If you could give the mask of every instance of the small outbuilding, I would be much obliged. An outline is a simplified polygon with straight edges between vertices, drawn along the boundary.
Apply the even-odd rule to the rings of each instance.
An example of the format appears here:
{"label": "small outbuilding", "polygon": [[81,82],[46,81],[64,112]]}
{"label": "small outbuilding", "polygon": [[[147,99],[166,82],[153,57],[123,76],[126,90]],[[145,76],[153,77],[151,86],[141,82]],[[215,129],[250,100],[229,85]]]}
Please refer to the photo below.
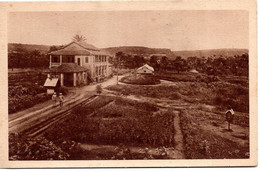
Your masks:
{"label": "small outbuilding", "polygon": [[136,70],[136,73],[141,74],[153,74],[154,72],[154,68],[153,67],[148,65],[149,64],[146,64],[140,67]]}
{"label": "small outbuilding", "polygon": [[47,88],[47,94],[53,94],[54,92],[58,92],[58,91],[60,87],[60,83],[59,78],[54,78],[48,77],[45,82],[44,85],[45,88]]}

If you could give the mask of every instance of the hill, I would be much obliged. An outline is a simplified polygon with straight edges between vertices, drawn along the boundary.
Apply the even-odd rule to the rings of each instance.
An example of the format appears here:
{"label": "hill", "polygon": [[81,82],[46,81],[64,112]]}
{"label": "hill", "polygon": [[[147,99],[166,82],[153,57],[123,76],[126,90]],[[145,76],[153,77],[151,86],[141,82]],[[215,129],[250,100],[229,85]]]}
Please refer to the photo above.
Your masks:
{"label": "hill", "polygon": [[[218,49],[200,50],[196,50],[176,51],[171,51],[170,49],[162,48],[151,48],[139,46],[121,46],[119,47],[113,47],[103,48],[102,50],[113,56],[118,52],[123,52],[127,54],[148,56],[152,54],[166,54],[169,58],[173,58],[177,56],[180,56],[185,59],[191,56],[203,57],[215,57],[213,56],[219,57],[220,55],[229,57],[230,56],[240,55],[244,53],[248,53],[248,49]],[[8,46],[8,51],[10,52],[17,51],[17,49],[22,49],[30,52],[34,50],[39,50],[42,54],[46,54],[49,50],[50,46],[48,45],[41,45],[27,44],[9,43]]]}
{"label": "hill", "polygon": [[249,52],[248,49],[211,49],[207,50],[197,50],[179,51],[175,51],[171,52],[174,54],[175,58],[176,56],[180,56],[185,59],[192,56],[200,57],[218,57],[222,55],[223,57],[227,57],[231,56],[240,55],[244,53],[248,53]]}
{"label": "hill", "polygon": [[205,57],[218,57],[222,55],[224,58],[225,56],[227,57],[231,56],[240,55],[244,53],[248,53],[248,50],[246,49],[217,49],[199,50],[195,50],[175,51],[171,51],[170,49],[158,48],[139,47],[135,46],[123,46],[119,47],[112,47],[101,49],[112,55],[114,55],[118,52],[123,52],[127,54],[135,54],[139,55],[148,56],[152,54],[165,54],[170,58],[174,58],[178,56],[180,56],[184,59],[185,59],[192,56],[200,57],[200,58],[204,56]]}
{"label": "hill", "polygon": [[170,54],[172,53],[170,49],[162,48],[151,48],[139,46],[121,46],[119,47],[113,47],[105,48],[101,49],[103,50],[113,55],[114,55],[118,52],[123,52],[127,54],[131,54],[136,55],[134,54],[140,55],[144,55],[144,56],[152,54]]}

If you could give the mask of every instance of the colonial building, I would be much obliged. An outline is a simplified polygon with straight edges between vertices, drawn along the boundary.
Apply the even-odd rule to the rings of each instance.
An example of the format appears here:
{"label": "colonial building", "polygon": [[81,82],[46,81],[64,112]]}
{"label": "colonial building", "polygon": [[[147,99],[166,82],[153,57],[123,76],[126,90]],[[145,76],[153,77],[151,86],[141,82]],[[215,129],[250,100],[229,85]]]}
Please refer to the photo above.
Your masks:
{"label": "colonial building", "polygon": [[49,74],[60,79],[61,86],[77,86],[83,84],[87,84],[88,82],[99,81],[107,77],[112,74],[111,66],[108,62],[108,55],[104,52],[90,44],[88,44],[85,42],[72,42],[61,49],[49,53],[50,62],[49,67]]}

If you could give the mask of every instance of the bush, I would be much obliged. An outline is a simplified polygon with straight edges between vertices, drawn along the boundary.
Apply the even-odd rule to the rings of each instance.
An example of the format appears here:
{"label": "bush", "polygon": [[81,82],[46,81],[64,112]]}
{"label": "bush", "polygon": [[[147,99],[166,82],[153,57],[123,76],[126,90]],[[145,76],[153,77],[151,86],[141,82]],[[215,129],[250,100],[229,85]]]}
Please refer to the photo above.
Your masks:
{"label": "bush", "polygon": [[152,85],[159,84],[160,82],[160,80],[150,75],[142,75],[138,74],[136,75],[132,75],[124,77],[119,81],[125,83],[129,84],[144,85]]}
{"label": "bush", "polygon": [[10,134],[9,137],[9,159],[12,160],[65,160],[69,158],[69,154],[65,152],[56,146],[53,142],[49,141],[43,137],[42,137],[35,139],[30,138],[26,137],[26,138],[18,134]]}

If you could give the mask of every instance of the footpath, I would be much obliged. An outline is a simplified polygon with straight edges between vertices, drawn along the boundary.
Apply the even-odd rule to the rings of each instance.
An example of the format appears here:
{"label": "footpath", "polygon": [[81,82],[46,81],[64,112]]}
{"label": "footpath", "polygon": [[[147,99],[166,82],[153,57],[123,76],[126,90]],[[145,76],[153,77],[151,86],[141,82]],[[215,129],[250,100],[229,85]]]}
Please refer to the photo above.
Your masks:
{"label": "footpath", "polygon": [[[96,86],[100,84],[102,88],[104,88],[111,85],[115,85],[117,82],[117,77],[115,76],[101,83],[97,83],[92,85],[88,85],[83,87],[70,89],[69,93],[64,98],[64,100],[63,107],[59,107],[59,105],[54,106],[53,100],[49,100],[45,102],[36,105],[32,107],[16,113],[10,114],[8,120],[9,133],[16,132],[17,129],[23,127],[20,125],[31,123],[29,122],[38,118],[43,118],[50,114],[56,113],[65,109],[66,108],[70,108],[81,102],[82,99],[86,99],[94,95],[96,91]],[[124,76],[119,76],[119,78],[123,77]]]}

